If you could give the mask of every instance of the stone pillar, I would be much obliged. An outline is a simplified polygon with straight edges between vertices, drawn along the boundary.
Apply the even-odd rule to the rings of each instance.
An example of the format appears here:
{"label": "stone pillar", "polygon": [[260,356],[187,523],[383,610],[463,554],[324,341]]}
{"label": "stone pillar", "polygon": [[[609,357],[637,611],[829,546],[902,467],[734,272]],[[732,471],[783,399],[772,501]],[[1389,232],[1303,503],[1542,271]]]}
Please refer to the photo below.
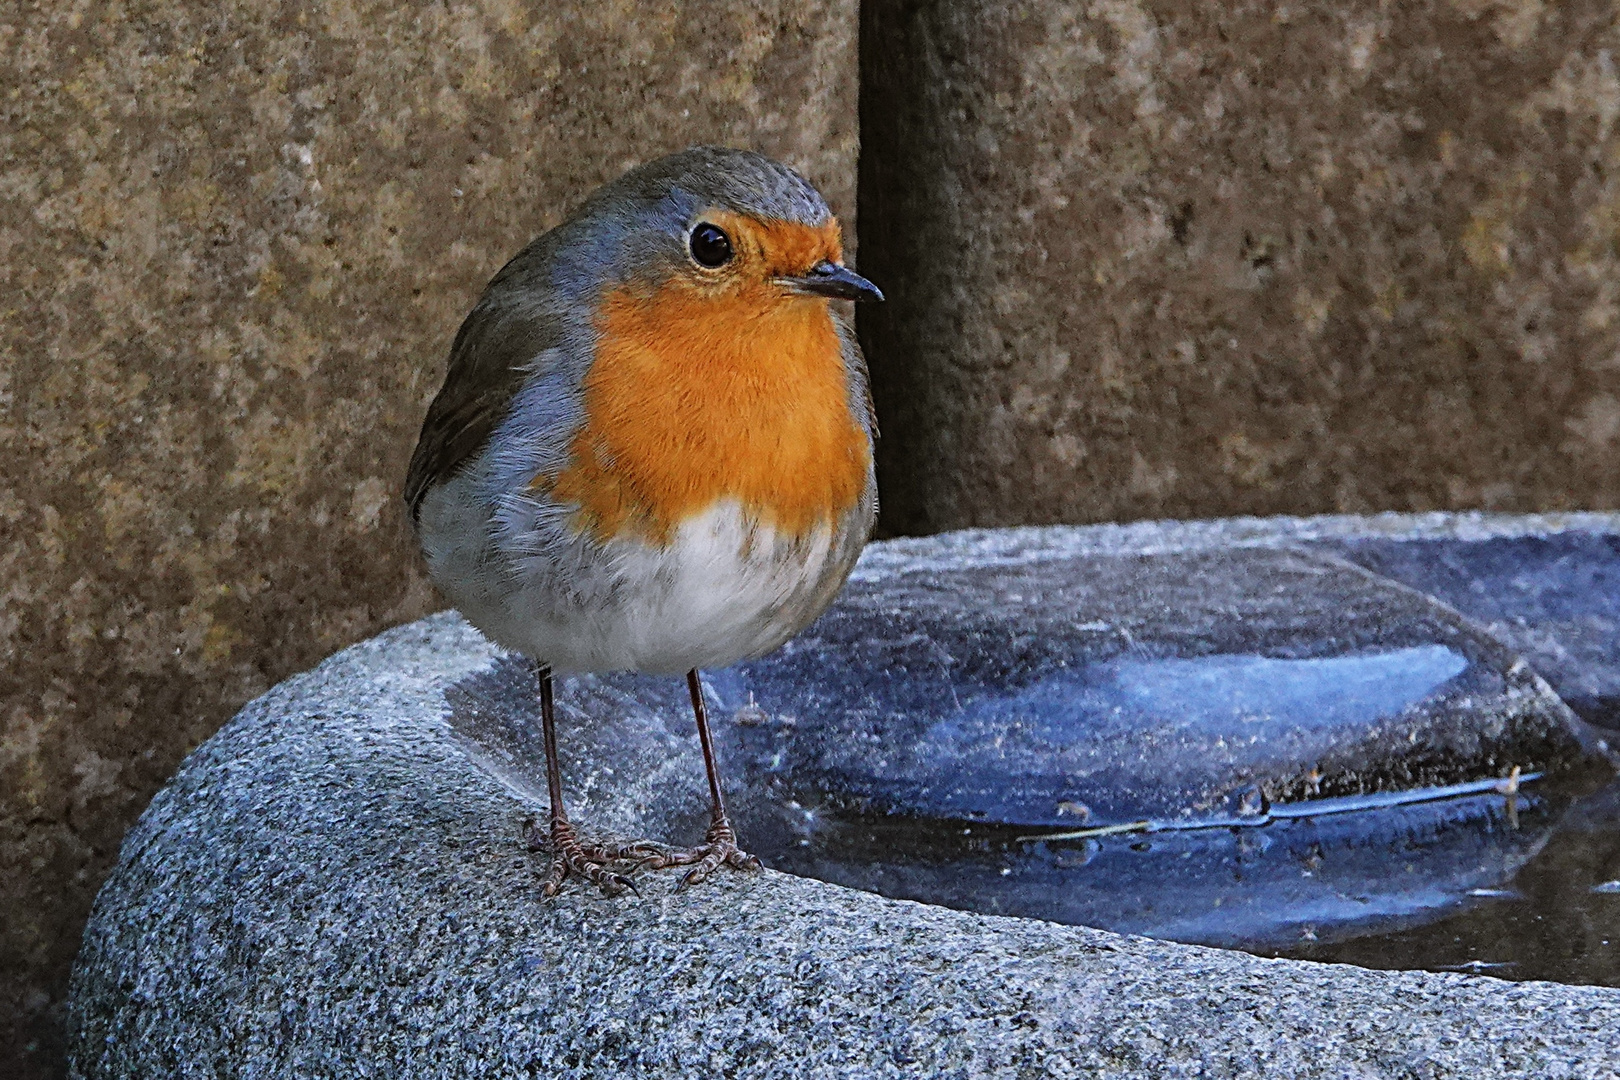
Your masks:
{"label": "stone pillar", "polygon": [[886,532],[927,532],[956,526],[1216,515],[1456,508],[1517,510],[1620,507],[1620,33],[1610,4],[1579,0],[1550,4],[1496,0],[1189,3],[1153,0],[1050,3],[868,0],[862,22],[862,268],[890,294],[886,307],[861,313],[884,435],[879,458]]}
{"label": "stone pillar", "polygon": [[487,277],[535,233],[557,223],[587,191],[639,161],[700,141],[750,146],[798,165],[852,216],[856,139],[855,0],[745,0],[669,6],[610,3],[135,0],[82,4],[0,0],[0,636],[0,1059],[29,1076],[55,1073],[52,1019],[91,899],[129,824],[179,759],[250,697],[342,646],[438,606],[400,522],[398,488],[426,404],[438,386],[451,336]]}

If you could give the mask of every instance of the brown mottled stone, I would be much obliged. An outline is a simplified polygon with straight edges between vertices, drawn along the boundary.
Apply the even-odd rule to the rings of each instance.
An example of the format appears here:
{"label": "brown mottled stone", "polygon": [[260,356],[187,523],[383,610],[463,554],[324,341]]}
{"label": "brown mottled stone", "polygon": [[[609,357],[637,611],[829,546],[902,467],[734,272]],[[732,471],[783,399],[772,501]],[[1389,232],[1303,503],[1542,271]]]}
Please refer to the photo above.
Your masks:
{"label": "brown mottled stone", "polygon": [[588,190],[641,160],[700,141],[753,147],[805,170],[849,220],[854,210],[856,21],[854,0],[728,0],[722,4],[273,2],[158,0],[91,4],[0,0],[0,729],[0,1060],[32,1077],[60,1069],[53,1016],[91,899],[129,824],[179,760],[249,698],[342,646],[438,606],[404,534],[397,489],[426,404],[439,383],[450,338],[486,278],[531,235],[555,224]]}
{"label": "brown mottled stone", "polygon": [[889,304],[860,314],[884,436],[878,452],[886,530],[901,534],[970,525],[1367,510],[1606,508],[1620,506],[1620,37],[1612,5],[1591,0],[1354,0],[1332,4],[1274,0],[1205,4],[1153,0],[1076,3],[872,0],[863,7],[861,208],[866,272],[889,293]]}

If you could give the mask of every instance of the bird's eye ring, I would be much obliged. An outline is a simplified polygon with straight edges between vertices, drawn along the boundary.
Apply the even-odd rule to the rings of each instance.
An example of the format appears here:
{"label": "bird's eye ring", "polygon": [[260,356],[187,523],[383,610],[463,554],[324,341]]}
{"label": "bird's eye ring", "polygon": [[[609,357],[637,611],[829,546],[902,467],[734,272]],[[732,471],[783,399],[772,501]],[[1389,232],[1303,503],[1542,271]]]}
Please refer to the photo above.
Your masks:
{"label": "bird's eye ring", "polygon": [[693,228],[689,240],[689,246],[692,257],[701,266],[712,269],[722,266],[735,256],[730,238],[724,230],[709,222],[700,222]]}

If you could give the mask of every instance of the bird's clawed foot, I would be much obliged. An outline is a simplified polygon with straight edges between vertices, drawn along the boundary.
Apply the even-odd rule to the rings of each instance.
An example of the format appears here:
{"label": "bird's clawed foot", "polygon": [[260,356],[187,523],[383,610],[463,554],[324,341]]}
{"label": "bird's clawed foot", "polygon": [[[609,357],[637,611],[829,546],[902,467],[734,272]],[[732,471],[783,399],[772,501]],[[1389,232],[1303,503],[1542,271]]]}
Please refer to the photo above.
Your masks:
{"label": "bird's clawed foot", "polygon": [[700,883],[722,865],[745,870],[759,870],[762,865],[758,858],[740,849],[736,842],[736,837],[728,819],[722,817],[712,823],[707,833],[705,843],[690,849],[664,851],[642,864],[650,869],[689,865],[693,867],[682,878],[678,888],[683,888]]}
{"label": "bird's clawed foot", "polygon": [[[627,891],[638,892],[628,874],[643,867],[666,865],[658,860],[665,857],[664,849],[646,842],[597,844],[582,842],[567,819],[553,819],[548,834],[535,822],[529,826],[529,845],[531,850],[551,852],[551,862],[542,886],[543,895],[550,898],[558,893],[564,880],[571,874],[598,886],[606,896],[615,896]],[[615,866],[628,872],[621,874]]]}

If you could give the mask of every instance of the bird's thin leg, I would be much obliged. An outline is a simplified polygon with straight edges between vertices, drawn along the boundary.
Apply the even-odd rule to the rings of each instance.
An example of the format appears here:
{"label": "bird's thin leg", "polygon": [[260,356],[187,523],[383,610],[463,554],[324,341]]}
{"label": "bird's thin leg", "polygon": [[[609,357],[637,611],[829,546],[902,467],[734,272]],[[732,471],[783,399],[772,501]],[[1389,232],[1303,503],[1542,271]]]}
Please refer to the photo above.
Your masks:
{"label": "bird's thin leg", "polygon": [[550,812],[549,836],[544,840],[531,835],[531,846],[548,848],[553,856],[542,889],[546,897],[555,896],[568,874],[573,873],[595,884],[610,896],[635,887],[630,879],[607,868],[606,864],[614,862],[645,862],[657,855],[657,851],[645,845],[599,845],[582,843],[567,818],[562,797],[560,766],[556,742],[552,671],[547,665],[537,665]]}
{"label": "bird's thin leg", "polygon": [[688,672],[687,680],[702,749],[711,797],[711,821],[704,844],[692,849],[668,852],[646,863],[651,867],[679,865],[693,865],[682,879],[681,887],[701,882],[722,864],[741,869],[758,869],[761,865],[756,857],[741,850],[736,843],[736,837],[725,809],[712,737],[709,725],[699,672],[694,669]]}
{"label": "bird's thin leg", "polygon": [[700,741],[711,798],[711,823],[706,839],[711,841],[721,840],[735,843],[735,836],[725,809],[717,762],[699,672],[694,669],[688,672],[687,681]]}

